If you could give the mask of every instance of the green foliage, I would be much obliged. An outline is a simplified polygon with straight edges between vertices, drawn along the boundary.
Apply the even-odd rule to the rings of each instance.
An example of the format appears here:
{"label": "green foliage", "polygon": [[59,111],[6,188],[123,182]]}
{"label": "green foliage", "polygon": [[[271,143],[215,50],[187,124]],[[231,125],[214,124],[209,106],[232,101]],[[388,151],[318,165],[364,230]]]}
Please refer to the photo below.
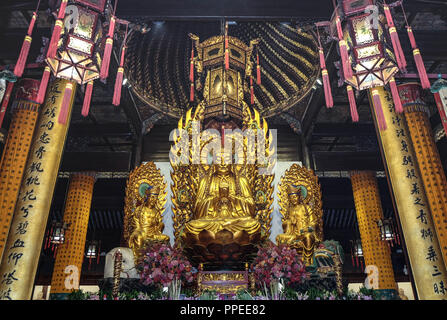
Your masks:
{"label": "green foliage", "polygon": [[72,291],[67,297],[68,300],[86,300],[88,296],[88,294],[83,292],[82,290],[72,290]]}
{"label": "green foliage", "polygon": [[236,294],[237,301],[238,300],[253,300],[253,298],[251,294],[246,290],[239,290]]}
{"label": "green foliage", "polygon": [[216,300],[217,298],[217,292],[214,290],[204,290],[202,294],[199,298],[199,300]]}

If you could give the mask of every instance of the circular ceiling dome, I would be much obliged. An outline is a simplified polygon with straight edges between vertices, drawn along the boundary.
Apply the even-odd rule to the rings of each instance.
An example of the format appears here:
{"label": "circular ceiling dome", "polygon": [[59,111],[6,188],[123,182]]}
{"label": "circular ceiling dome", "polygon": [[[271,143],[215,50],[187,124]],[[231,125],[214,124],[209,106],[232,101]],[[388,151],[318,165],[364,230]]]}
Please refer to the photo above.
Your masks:
{"label": "circular ceiling dome", "polygon": [[[142,103],[138,105],[139,112],[142,119],[146,119],[152,114],[154,110],[178,119],[189,106],[189,92],[190,88],[189,77],[189,62],[192,43],[187,34],[191,33],[196,34],[203,41],[213,36],[221,34],[219,22],[153,22],[150,32],[144,34],[138,33],[133,33],[128,42],[128,50],[126,56],[126,73],[133,91]],[[319,74],[319,64],[318,47],[314,33],[299,31],[286,24],[280,23],[252,22],[240,22],[229,26],[229,35],[238,38],[248,45],[251,39],[260,38],[258,49],[260,61],[262,84],[254,86],[255,103],[262,116],[268,118],[285,111],[299,104],[312,88]],[[248,89],[246,95],[246,101],[250,101]],[[254,64],[257,55],[252,55]]]}

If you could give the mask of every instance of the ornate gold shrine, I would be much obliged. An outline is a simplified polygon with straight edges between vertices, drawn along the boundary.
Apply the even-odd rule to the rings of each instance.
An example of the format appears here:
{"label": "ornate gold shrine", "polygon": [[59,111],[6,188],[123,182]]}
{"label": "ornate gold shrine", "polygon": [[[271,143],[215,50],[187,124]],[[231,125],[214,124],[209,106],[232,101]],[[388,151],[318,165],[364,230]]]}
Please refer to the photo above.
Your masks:
{"label": "ornate gold shrine", "polygon": [[131,172],[127,183],[125,200],[124,231],[124,237],[128,243],[134,254],[134,258],[136,263],[141,257],[142,252],[150,242],[169,242],[169,236],[162,234],[164,227],[162,214],[166,203],[166,183],[159,170],[152,161],[138,167]]}
{"label": "ornate gold shrine", "polygon": [[322,215],[323,215],[320,186],[318,182],[318,178],[310,169],[294,164],[282,176],[278,194],[279,198],[280,212],[282,216],[283,227],[284,233],[277,236],[276,240],[278,244],[287,244],[295,249],[302,254],[306,265],[311,265],[315,250],[323,240],[323,224]]}

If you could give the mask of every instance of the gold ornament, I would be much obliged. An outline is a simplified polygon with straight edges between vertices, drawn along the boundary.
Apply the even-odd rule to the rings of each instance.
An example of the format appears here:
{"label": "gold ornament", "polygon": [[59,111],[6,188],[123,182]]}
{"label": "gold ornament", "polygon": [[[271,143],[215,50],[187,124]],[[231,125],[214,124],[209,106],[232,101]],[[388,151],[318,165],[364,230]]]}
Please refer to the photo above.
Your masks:
{"label": "gold ornament", "polygon": [[153,162],[148,162],[138,167],[132,171],[127,182],[125,203],[124,232],[124,237],[128,243],[134,254],[136,263],[141,255],[141,250],[150,242],[169,242],[169,236],[162,234],[164,227],[162,214],[167,200],[166,182],[158,169]]}
{"label": "gold ornament", "polygon": [[284,233],[277,236],[276,240],[278,244],[286,244],[296,249],[303,255],[305,264],[310,266],[313,262],[313,255],[316,248],[323,241],[323,229],[321,192],[317,177],[312,170],[307,169],[294,163],[286,172],[282,178],[279,187],[279,199],[280,211],[282,218]]}

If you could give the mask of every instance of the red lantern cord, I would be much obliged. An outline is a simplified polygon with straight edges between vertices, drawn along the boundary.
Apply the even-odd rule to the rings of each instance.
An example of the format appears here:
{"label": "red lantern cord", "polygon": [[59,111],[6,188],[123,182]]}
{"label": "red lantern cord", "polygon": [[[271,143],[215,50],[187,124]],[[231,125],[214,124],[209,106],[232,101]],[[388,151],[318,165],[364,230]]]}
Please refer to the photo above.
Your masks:
{"label": "red lantern cord", "polygon": [[383,112],[380,96],[377,89],[373,89],[372,92],[373,103],[378,123],[378,126],[380,130],[386,130],[387,126],[385,118]]}
{"label": "red lantern cord", "polygon": [[339,16],[337,16],[336,19],[336,23],[339,41],[338,43],[343,67],[343,71],[345,79],[346,80],[350,80],[353,76],[352,69],[350,63],[347,45],[346,41],[344,40],[341,23]]}
{"label": "red lantern cord", "polygon": [[93,86],[93,81],[91,81],[87,83],[84,98],[83,107],[81,112],[82,116],[87,117],[89,113],[89,109],[90,107],[92,94]]}
{"label": "red lantern cord", "polygon": [[190,82],[194,82],[194,50],[193,46],[191,50],[190,67]]}
{"label": "red lantern cord", "polygon": [[49,47],[47,54],[47,58],[52,59],[56,58],[56,54],[63,26],[63,22],[61,19],[57,20],[55,24],[50,42]]}
{"label": "red lantern cord", "polygon": [[194,100],[194,83],[191,83],[190,88],[190,102],[193,102]]}
{"label": "red lantern cord", "polygon": [[321,43],[319,32],[317,26],[317,36],[319,45],[319,49],[320,67],[322,71],[322,80],[324,89],[326,105],[327,108],[332,108],[334,104],[332,94],[330,81],[327,69],[326,68],[325,58],[323,49]]}
{"label": "red lantern cord", "polygon": [[65,125],[67,122],[69,106],[70,106],[71,98],[73,87],[72,83],[67,83],[65,89],[62,103],[61,110],[59,114],[58,121],[61,124]]}
{"label": "red lantern cord", "polygon": [[117,74],[115,84],[113,101],[113,105],[118,106],[120,105],[122,88],[124,76],[124,67],[125,55],[127,48],[128,25],[126,25],[126,29],[125,36],[123,42],[123,46],[121,52],[120,63]]}
{"label": "red lantern cord", "polygon": [[250,101],[251,105],[254,105],[254,95],[253,80],[252,76],[250,76]]}
{"label": "red lantern cord", "polygon": [[14,86],[14,82],[9,82],[5,91],[1,107],[0,112],[0,127],[2,125],[7,108],[7,107],[9,103],[12,91]]}
{"label": "red lantern cord", "polygon": [[257,61],[257,85],[261,85],[261,69],[259,57],[259,53],[257,51],[257,59],[256,57]]}
{"label": "red lantern cord", "polygon": [[426,70],[420,51],[417,46],[412,29],[408,22],[404,8],[402,3],[401,2],[401,6],[406,25],[407,31],[408,36],[413,50],[413,55],[414,59],[418,72],[421,82],[422,87],[425,89],[429,89],[431,86],[430,87],[430,82],[427,75]]}
{"label": "red lantern cord", "polygon": [[50,67],[46,66],[40,83],[37,100],[38,103],[41,104],[43,103],[45,98],[46,92],[50,77],[51,73]]}
{"label": "red lantern cord", "polygon": [[394,78],[391,78],[391,79],[389,83],[395,108],[396,113],[402,113],[403,111],[403,107],[401,101],[396,84]]}
{"label": "red lantern cord", "polygon": [[352,86],[348,85],[347,88],[348,97],[350,106],[351,117],[353,122],[358,122],[359,120],[359,116],[357,110],[356,102],[354,92]]}
{"label": "red lantern cord", "polygon": [[228,70],[229,68],[229,48],[228,31],[228,22],[226,22],[225,27],[225,33],[224,37],[225,47],[225,69]]}
{"label": "red lantern cord", "polygon": [[384,4],[384,11],[389,29],[389,32],[392,43],[393,49],[398,66],[401,71],[405,71],[407,64],[404,53],[403,52],[397,31],[394,24],[391,14],[389,6],[386,4]]}

